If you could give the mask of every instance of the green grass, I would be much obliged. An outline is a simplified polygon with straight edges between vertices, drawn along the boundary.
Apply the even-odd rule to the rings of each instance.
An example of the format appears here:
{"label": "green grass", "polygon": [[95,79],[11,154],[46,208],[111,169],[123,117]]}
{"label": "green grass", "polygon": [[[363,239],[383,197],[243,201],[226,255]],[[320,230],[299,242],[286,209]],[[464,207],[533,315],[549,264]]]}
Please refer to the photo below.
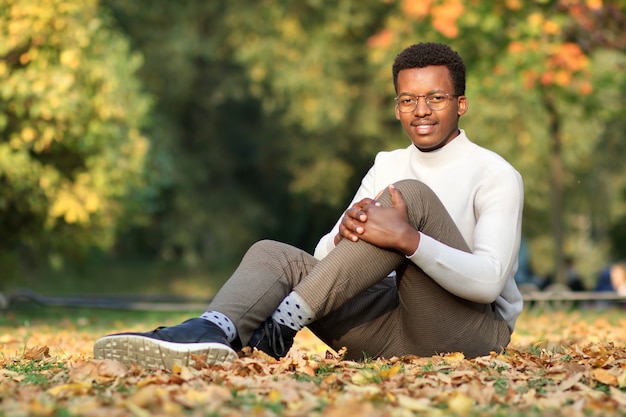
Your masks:
{"label": "green grass", "polygon": [[185,296],[193,295],[209,297],[213,295],[227,279],[234,269],[234,265],[222,265],[210,267],[200,265],[188,266],[181,263],[146,261],[92,261],[88,263],[55,268],[42,267],[3,277],[0,283],[0,291],[7,295],[17,289],[25,288],[41,294],[50,296],[87,295],[152,294],[165,294]]}
{"label": "green grass", "polygon": [[151,326],[176,324],[187,318],[199,315],[202,311],[190,310],[183,310],[175,312],[151,311],[131,311],[123,309],[97,309],[89,308],[47,307],[31,303],[21,303],[13,305],[8,311],[0,314],[0,328],[14,328],[22,326],[28,327],[38,325],[54,327],[59,326],[78,329],[97,334],[115,328],[146,327],[146,331]]}
{"label": "green grass", "polygon": [[48,384],[50,375],[56,373],[57,371],[66,369],[66,364],[61,362],[48,362],[40,360],[29,360],[18,362],[10,363],[6,365],[5,369],[23,376],[23,378],[20,383],[27,385],[34,385],[45,386]]}

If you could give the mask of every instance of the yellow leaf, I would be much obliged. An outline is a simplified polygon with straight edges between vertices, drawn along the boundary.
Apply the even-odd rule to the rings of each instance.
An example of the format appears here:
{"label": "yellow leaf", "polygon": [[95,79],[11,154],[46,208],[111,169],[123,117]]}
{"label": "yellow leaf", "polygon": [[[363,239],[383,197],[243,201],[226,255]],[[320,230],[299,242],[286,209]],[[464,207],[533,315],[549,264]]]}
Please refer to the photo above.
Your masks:
{"label": "yellow leaf", "polygon": [[37,132],[31,127],[25,127],[21,132],[20,137],[26,142],[31,142],[36,138],[37,134]]}
{"label": "yellow leaf", "polygon": [[462,362],[465,358],[464,354],[461,352],[455,352],[445,355],[444,357],[447,362],[451,364]]}
{"label": "yellow leaf", "polygon": [[64,50],[61,54],[60,59],[62,64],[73,69],[74,69],[78,68],[80,64],[80,60],[78,55],[78,51],[74,50]]}
{"label": "yellow leaf", "polygon": [[623,370],[617,378],[619,388],[625,388],[626,386],[626,370]]}
{"label": "yellow leaf", "polygon": [[192,379],[196,377],[195,370],[192,368],[185,366],[184,367],[183,366],[179,375],[182,380],[187,381]]}
{"label": "yellow leaf", "polygon": [[133,394],[128,398],[127,405],[130,404],[143,408],[147,408],[151,405],[158,404],[162,404],[163,390],[155,385],[149,385],[140,389]]}
{"label": "yellow leaf", "polygon": [[81,382],[77,383],[74,383],[59,385],[51,388],[47,390],[47,393],[55,397],[67,397],[81,394],[85,394],[92,386],[90,382]]}
{"label": "yellow leaf", "polygon": [[150,412],[145,410],[139,406],[129,401],[128,400],[125,404],[126,407],[131,411],[134,416],[141,417],[150,417],[151,413]]}
{"label": "yellow leaf", "polygon": [[351,380],[353,384],[359,385],[363,385],[367,384],[373,380],[375,376],[374,372],[370,370],[361,370],[356,374],[352,376]]}
{"label": "yellow leaf", "polygon": [[279,402],[281,398],[281,393],[280,391],[276,389],[272,389],[269,393],[268,396],[268,400],[271,402]]}
{"label": "yellow leaf", "polygon": [[473,404],[473,400],[469,397],[461,393],[456,393],[458,394],[454,395],[449,399],[448,404],[449,409],[456,415],[463,415],[468,414],[472,410]]}
{"label": "yellow leaf", "polygon": [[20,341],[15,336],[7,333],[7,334],[0,335],[0,344],[5,344],[14,343]]}
{"label": "yellow leaf", "polygon": [[401,364],[399,363],[393,366],[393,367],[381,370],[380,375],[382,378],[387,379],[392,377],[396,375],[401,369]]}
{"label": "yellow leaf", "polygon": [[163,381],[161,377],[157,376],[149,376],[151,377],[144,378],[140,380],[136,383],[137,387],[141,388],[152,384],[158,384],[163,383]]}

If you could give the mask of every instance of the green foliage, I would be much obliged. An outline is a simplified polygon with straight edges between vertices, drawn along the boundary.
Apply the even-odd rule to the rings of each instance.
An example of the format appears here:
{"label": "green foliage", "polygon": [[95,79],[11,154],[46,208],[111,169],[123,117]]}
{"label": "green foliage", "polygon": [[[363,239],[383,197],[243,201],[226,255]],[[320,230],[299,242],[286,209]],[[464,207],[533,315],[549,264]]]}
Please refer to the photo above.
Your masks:
{"label": "green foliage", "polygon": [[7,364],[5,367],[8,371],[14,372],[23,377],[21,384],[43,385],[44,386],[48,384],[49,379],[56,373],[66,369],[65,363],[61,362],[29,359]]}
{"label": "green foliage", "polygon": [[[141,2],[104,1],[112,11],[117,22],[132,38],[134,47],[144,55],[145,64],[141,71],[147,87],[159,100],[155,105],[153,120],[158,121],[148,133],[155,143],[154,149],[165,155],[171,165],[163,185],[157,223],[151,224],[152,230],[137,230],[136,235],[158,232],[154,252],[166,258],[179,257],[190,263],[211,263],[238,258],[252,242],[263,236],[284,240],[311,250],[319,236],[330,227],[358,184],[358,180],[372,160],[375,143],[364,148],[364,127],[377,125],[362,108],[370,105],[361,98],[368,88],[367,74],[353,62],[364,62],[365,41],[378,15],[356,8],[339,13],[333,7],[293,2],[277,3],[269,7],[244,1],[183,5],[165,1],[150,2],[151,7],[143,7]],[[309,36],[293,37],[302,32],[313,32],[314,42]],[[330,27],[325,23],[338,16],[342,19]],[[356,123],[352,114],[356,110],[360,115]],[[386,114],[393,115],[389,101]]]}
{"label": "green foliage", "polygon": [[127,40],[111,29],[108,17],[99,10],[96,1],[77,2],[61,0],[50,1],[38,0],[15,1],[3,0],[0,9],[0,203],[0,251],[12,251],[21,246],[36,251],[77,255],[92,247],[110,249],[120,223],[132,223],[138,220],[138,208],[126,200],[138,201],[149,187],[143,176],[144,157],[148,148],[148,141],[140,132],[141,124],[148,110],[149,100],[142,92],[135,73],[141,62],[140,56],[130,52]]}
{"label": "green foliage", "polygon": [[[287,186],[292,195],[303,196],[313,205],[328,205],[334,209],[334,214],[325,220],[324,228],[318,228],[315,238],[332,225],[351,197],[360,179],[372,162],[374,154],[382,148],[390,147],[388,130],[385,125],[393,119],[392,84],[387,80],[382,92],[374,82],[377,75],[368,69],[368,39],[381,25],[383,17],[393,6],[382,2],[373,2],[367,7],[351,2],[341,2],[335,5],[319,2],[286,1],[274,3],[271,8],[262,3],[247,4],[248,13],[237,13],[244,2],[229,2],[232,8],[226,22],[231,28],[226,42],[233,52],[234,59],[243,66],[251,83],[249,94],[259,99],[265,116],[273,119],[283,130],[284,138],[274,138],[274,142],[285,152],[282,162],[289,178]],[[306,212],[308,222],[313,213]]]}
{"label": "green foliage", "polygon": [[[584,257],[579,264],[584,274],[597,269],[607,255],[610,237],[618,241],[626,186],[622,166],[626,77],[623,33],[625,2],[547,1],[538,2],[457,0],[326,2],[315,0],[199,2],[93,0],[86,3],[1,0],[0,18],[0,227],[4,251],[25,245],[67,255],[95,246],[111,253],[211,265],[236,262],[252,242],[266,236],[310,249],[340,215],[378,151],[409,145],[394,116],[391,64],[398,52],[411,43],[430,41],[446,42],[463,55],[468,68],[469,112],[460,122],[473,140],[503,155],[523,174],[526,190],[524,232],[530,239],[539,273],[553,270],[553,222],[559,218],[564,228],[564,251]],[[555,159],[564,175],[553,181]],[[554,123],[560,142],[555,152]],[[154,98],[151,108],[143,90]],[[11,260],[0,253],[0,264]]]}
{"label": "green foliage", "polygon": [[280,136],[276,129],[262,120],[258,103],[247,94],[248,80],[223,44],[228,28],[224,23],[224,5],[216,2],[182,4],[168,1],[132,2],[111,0],[102,2],[112,11],[118,24],[132,39],[134,48],[144,56],[145,63],[140,72],[146,88],[157,98],[147,133],[154,142],[148,160],[162,162],[154,178],[159,184],[158,204],[148,228],[136,229],[125,235],[119,247],[122,252],[135,252],[139,249],[163,259],[179,259],[191,265],[202,263],[212,264],[238,259],[243,251],[276,221],[270,210],[271,206],[285,199],[286,184],[282,167],[274,162],[278,159],[277,150],[267,137]]}

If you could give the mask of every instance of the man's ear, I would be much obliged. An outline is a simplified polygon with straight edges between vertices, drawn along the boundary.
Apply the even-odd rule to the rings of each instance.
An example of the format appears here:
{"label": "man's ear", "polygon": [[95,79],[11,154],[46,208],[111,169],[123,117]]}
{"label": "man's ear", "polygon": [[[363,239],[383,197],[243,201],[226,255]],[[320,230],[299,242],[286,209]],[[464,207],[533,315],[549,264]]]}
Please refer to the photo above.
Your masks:
{"label": "man's ear", "polygon": [[460,116],[467,112],[468,108],[468,101],[466,96],[459,96],[458,99],[458,108],[457,112],[458,116]]}
{"label": "man's ear", "polygon": [[394,108],[396,120],[400,120],[400,114],[397,103]]}

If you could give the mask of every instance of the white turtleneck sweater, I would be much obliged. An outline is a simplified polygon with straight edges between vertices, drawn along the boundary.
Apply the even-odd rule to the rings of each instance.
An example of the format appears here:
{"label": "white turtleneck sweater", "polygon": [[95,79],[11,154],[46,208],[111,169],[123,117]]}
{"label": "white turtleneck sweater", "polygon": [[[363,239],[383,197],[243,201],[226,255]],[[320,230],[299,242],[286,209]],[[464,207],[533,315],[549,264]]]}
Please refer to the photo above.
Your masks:
{"label": "white turtleneck sweater", "polygon": [[[494,302],[512,332],[523,305],[523,299],[513,278],[517,268],[521,231],[521,221],[523,205],[523,185],[521,176],[510,164],[497,154],[471,142],[462,129],[457,137],[440,149],[429,152],[422,152],[412,144],[406,148],[377,154],[374,164],[364,178],[349,207],[366,197],[373,198],[389,185],[403,179],[417,179],[428,185],[442,201],[470,248],[471,254],[450,247],[422,233],[416,253],[407,257],[444,288],[455,295],[474,302],[486,304]],[[334,237],[338,232],[341,217],[333,229],[318,242],[314,255],[319,259],[325,257],[334,247]]]}

